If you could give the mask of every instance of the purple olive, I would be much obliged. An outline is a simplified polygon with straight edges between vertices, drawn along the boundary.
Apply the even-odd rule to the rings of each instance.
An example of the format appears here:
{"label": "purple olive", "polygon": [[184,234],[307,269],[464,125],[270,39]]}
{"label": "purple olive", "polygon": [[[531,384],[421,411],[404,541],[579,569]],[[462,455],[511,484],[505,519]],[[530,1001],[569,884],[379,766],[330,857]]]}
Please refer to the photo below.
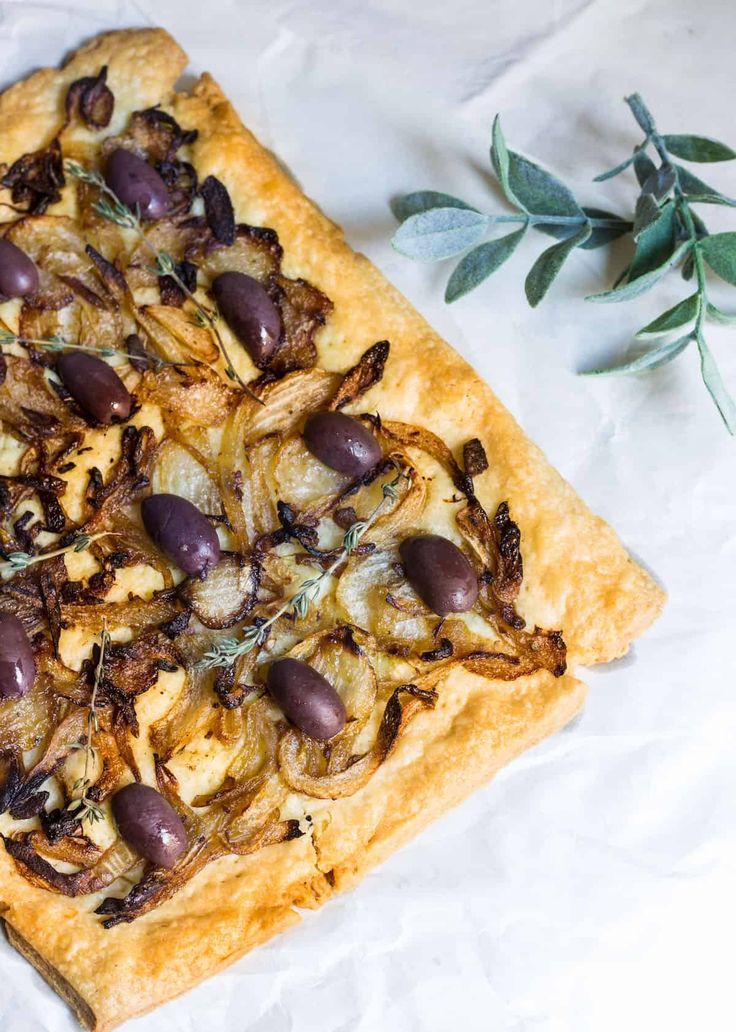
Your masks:
{"label": "purple olive", "polygon": [[141,503],[141,514],[145,528],[157,547],[187,574],[204,579],[210,570],[216,566],[220,558],[220,548],[217,534],[211,523],[198,508],[185,498],[172,494],[161,493],[150,496]]}
{"label": "purple olive", "polygon": [[187,835],[182,820],[167,800],[155,788],[139,783],[131,783],[119,790],[112,799],[112,812],[122,838],[148,861],[165,868],[172,869],[187,847]]}
{"label": "purple olive", "polygon": [[57,371],[65,387],[83,410],[97,422],[104,424],[123,421],[129,417],[132,407],[132,398],[124,384],[113,368],[101,359],[85,352],[72,350],[62,353],[57,362]]}
{"label": "purple olive", "polygon": [[438,615],[443,617],[452,612],[464,612],[472,608],[478,596],[479,588],[476,574],[472,566],[461,550],[451,541],[441,536],[428,534],[409,537],[402,542],[399,550],[407,579],[420,597]]}
{"label": "purple olive", "polygon": [[34,293],[39,288],[39,275],[35,264],[27,254],[10,241],[4,238],[0,238],[0,299],[19,297]]}
{"label": "purple olive", "polygon": [[383,455],[379,443],[367,427],[357,420],[343,413],[326,411],[312,414],[307,420],[304,431],[304,440],[309,451],[328,467],[354,478],[361,476],[376,465]]}
{"label": "purple olive", "polygon": [[212,289],[218,308],[226,323],[248,352],[256,365],[260,367],[266,365],[280,343],[282,324],[280,313],[264,288],[257,280],[243,273],[231,271],[220,274],[213,282]]}
{"label": "purple olive", "polygon": [[33,686],[36,675],[36,666],[31,646],[21,621],[13,613],[0,613],[0,702],[9,699],[17,699],[26,695]]}
{"label": "purple olive", "polygon": [[154,220],[164,217],[170,209],[170,195],[163,180],[156,170],[143,159],[130,151],[118,147],[108,158],[105,175],[106,183],[123,204],[133,210],[137,209],[141,218]]}
{"label": "purple olive", "polygon": [[326,679],[307,663],[293,658],[284,658],[276,661],[270,666],[267,677],[267,688],[286,716],[294,725],[310,737],[321,740],[331,739],[345,727],[347,717],[344,705],[338,693]]}

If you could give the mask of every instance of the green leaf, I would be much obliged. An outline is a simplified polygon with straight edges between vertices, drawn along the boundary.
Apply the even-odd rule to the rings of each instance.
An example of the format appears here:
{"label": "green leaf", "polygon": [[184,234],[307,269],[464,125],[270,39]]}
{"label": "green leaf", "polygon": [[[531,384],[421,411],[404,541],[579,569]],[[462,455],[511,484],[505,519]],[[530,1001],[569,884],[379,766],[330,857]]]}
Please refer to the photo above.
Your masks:
{"label": "green leaf", "polygon": [[704,182],[683,166],[675,165],[681,190],[688,196],[690,202],[718,204],[727,206],[736,207],[736,199],[727,196]]}
{"label": "green leaf", "polygon": [[659,316],[636,334],[636,339],[644,339],[656,337],[669,333],[690,323],[697,317],[700,305],[699,294],[696,292]]}
{"label": "green leaf", "polygon": [[512,151],[508,151],[508,179],[512,195],[523,208],[530,213],[544,215],[559,215],[571,217],[583,217],[583,212],[569,189],[553,175],[528,159]]}
{"label": "green leaf", "polygon": [[445,301],[449,303],[453,302],[470,292],[501,266],[512,255],[528,228],[524,227],[503,237],[481,244],[464,256],[452,274],[446,288]]}
{"label": "green leaf", "polygon": [[492,133],[491,160],[507,200],[516,208],[523,209],[523,204],[517,199],[511,187],[509,177],[509,156],[498,113],[494,119]]}
{"label": "green leaf", "polygon": [[652,193],[643,193],[637,200],[635,211],[635,219],[632,234],[635,240],[638,240],[639,236],[662,216],[662,212],[657,201]]}
{"label": "green leaf", "polygon": [[672,190],[677,180],[677,176],[674,167],[668,163],[659,168],[655,168],[642,184],[642,194],[652,194],[658,201],[662,201]]}
{"label": "green leaf", "polygon": [[736,232],[724,232],[711,235],[700,241],[698,245],[702,255],[710,268],[720,277],[732,285],[736,285]]}
{"label": "green leaf", "polygon": [[736,158],[736,151],[725,144],[707,137],[695,135],[664,135],[662,138],[668,150],[677,157],[694,162],[718,162],[730,160]]}
{"label": "green leaf", "polygon": [[440,207],[447,207],[471,210],[478,210],[465,202],[451,195],[431,190],[424,190],[410,193],[393,199],[390,204],[392,212],[398,220],[402,222],[412,215]]}
{"label": "green leaf", "polygon": [[727,313],[708,301],[706,311],[708,318],[717,323],[728,325],[736,323],[736,313]]}
{"label": "green leaf", "polygon": [[588,296],[585,300],[604,303],[617,302],[631,299],[644,293],[650,289],[672,268],[685,256],[692,245],[692,241],[685,241],[659,266],[633,280],[629,280],[626,284],[612,290]]}
{"label": "green leaf", "polygon": [[410,216],[401,225],[392,239],[392,245],[400,253],[417,260],[431,262],[455,256],[478,242],[491,223],[489,217],[473,210],[445,207],[436,208]]}
{"label": "green leaf", "polygon": [[536,307],[545,296],[572,250],[579,246],[587,240],[591,232],[589,223],[571,237],[551,246],[540,255],[532,267],[525,281],[525,291],[528,302],[531,307]]}
{"label": "green leaf", "polygon": [[587,376],[606,376],[625,375],[652,370],[673,360],[688,346],[692,339],[689,334],[677,340],[663,344],[626,364],[622,366],[588,371],[581,374]]}
{"label": "green leaf", "polygon": [[637,122],[647,136],[651,135],[655,130],[655,124],[652,116],[639,94],[635,93],[625,98],[625,101],[630,108]]}
{"label": "green leaf", "polygon": [[632,281],[660,266],[668,259],[675,249],[675,231],[676,227],[675,214],[675,206],[671,201],[662,206],[660,218],[641,233],[637,243],[629,274],[629,280]]}
{"label": "green leaf", "polygon": [[652,174],[656,173],[656,167],[654,163],[647,154],[642,151],[634,156],[634,170],[640,186],[643,186]]}
{"label": "green leaf", "polygon": [[703,380],[730,434],[736,435],[736,404],[724,385],[719,371],[705,340],[700,337],[698,341],[701,363],[701,372]]}

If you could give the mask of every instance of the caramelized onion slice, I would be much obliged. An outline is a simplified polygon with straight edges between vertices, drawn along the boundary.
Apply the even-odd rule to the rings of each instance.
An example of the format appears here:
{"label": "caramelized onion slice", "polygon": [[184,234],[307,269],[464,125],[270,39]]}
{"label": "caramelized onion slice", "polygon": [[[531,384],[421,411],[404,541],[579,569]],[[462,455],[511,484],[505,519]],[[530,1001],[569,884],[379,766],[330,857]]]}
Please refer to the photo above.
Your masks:
{"label": "caramelized onion slice", "polygon": [[20,874],[33,885],[52,890],[70,897],[76,897],[97,892],[113,883],[117,878],[126,873],[140,861],[140,857],[121,839],[117,839],[92,866],[73,873],[62,873],[45,860],[35,848],[33,838],[25,834],[13,838],[3,837],[6,850],[13,858]]}
{"label": "caramelized onion slice", "polygon": [[180,591],[181,596],[205,626],[216,629],[227,628],[244,619],[256,604],[260,580],[260,566],[255,560],[236,553],[223,553],[217,566],[212,569],[205,580],[191,579],[185,582]]}
{"label": "caramelized onion slice", "polygon": [[298,731],[288,730],[281,739],[278,755],[281,775],[292,789],[317,798],[336,799],[351,795],[364,786],[378,768],[390,755],[411,720],[421,709],[434,707],[437,694],[431,690],[418,688],[414,685],[400,685],[393,692],[386,705],[375,743],[371,750],[341,771],[320,776],[308,773],[307,767],[308,759],[304,736]]}
{"label": "caramelized onion slice", "polygon": [[177,441],[169,440],[163,444],[158,453],[152,479],[152,493],[170,493],[185,498],[206,514],[215,515],[220,514],[222,506],[218,490],[214,480],[207,468],[185,445]]}

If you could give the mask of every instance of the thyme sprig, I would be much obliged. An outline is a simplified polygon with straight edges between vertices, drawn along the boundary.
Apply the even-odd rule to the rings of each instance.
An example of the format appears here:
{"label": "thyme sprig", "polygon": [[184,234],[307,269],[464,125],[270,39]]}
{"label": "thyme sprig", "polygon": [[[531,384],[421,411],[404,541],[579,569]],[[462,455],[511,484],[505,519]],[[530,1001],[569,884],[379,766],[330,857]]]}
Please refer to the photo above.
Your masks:
{"label": "thyme sprig", "polygon": [[97,803],[89,797],[88,792],[91,787],[90,768],[95,756],[95,748],[93,744],[93,735],[99,732],[99,722],[96,708],[98,691],[103,677],[105,655],[111,641],[106,620],[103,616],[103,626],[100,636],[99,652],[94,674],[93,685],[88,711],[85,738],[79,747],[85,751],[83,775],[76,780],[72,788],[73,793],[80,792],[74,801],[77,805],[73,815],[83,823],[86,819],[92,824],[104,819],[103,812]]}
{"label": "thyme sprig", "polygon": [[[736,151],[724,144],[699,135],[662,134],[639,94],[624,98],[645,136],[624,161],[596,178],[602,183],[632,167],[640,187],[632,220],[580,204],[565,184],[534,162],[508,148],[497,115],[492,130],[491,161],[506,200],[517,211],[513,214],[488,214],[449,194],[423,190],[400,197],[391,205],[401,224],[392,241],[395,250],[416,260],[436,261],[463,254],[448,282],[444,300],[450,303],[469,293],[510,258],[530,228],[552,235],[559,241],[541,253],[525,278],[525,293],[532,308],[542,301],[574,249],[604,247],[620,236],[630,235],[634,244],[633,257],[611,290],[588,296],[589,301],[606,303],[634,299],[654,287],[670,270],[680,266],[684,280],[695,278],[696,291],[636,333],[636,340],[649,340],[687,331],[617,368],[591,371],[589,375],[637,373],[658,368],[681,354],[693,342],[699,349],[702,378],[729,432],[736,435],[736,405],[727,391],[705,339],[705,321],[727,323],[736,320],[709,301],[705,266],[736,287],[736,231],[710,234],[694,205],[706,204],[736,207],[736,200],[711,187],[675,161],[716,162],[736,159]],[[519,226],[506,235],[479,244],[489,229],[506,224]]]}
{"label": "thyme sprig", "polygon": [[[97,354],[103,357],[113,357],[117,355],[127,361],[131,361],[131,356],[126,350],[110,346],[97,346],[70,341],[58,334],[45,338],[33,338],[14,333],[8,329],[0,328],[0,346],[4,344],[17,344],[21,346],[32,345],[51,352],[61,352],[67,349],[72,349]],[[143,360],[157,368],[167,365],[173,365],[180,366],[184,364],[163,359],[146,351],[145,355],[138,355],[132,356],[137,361]]]}
{"label": "thyme sprig", "polygon": [[68,545],[54,550],[33,555],[23,551],[17,551],[9,553],[6,559],[0,563],[0,576],[12,575],[29,567],[60,555],[84,552],[92,542],[109,535],[113,532],[103,531],[93,535],[80,534]]}
{"label": "thyme sprig", "polygon": [[272,616],[263,622],[255,623],[244,629],[242,636],[221,639],[212,649],[205,653],[197,664],[200,669],[210,669],[230,666],[240,657],[259,647],[266,641],[270,627],[286,614],[298,619],[305,618],[311,605],[320,595],[322,585],[355,550],[359,543],[389,503],[393,503],[398,497],[398,484],[402,478],[408,478],[408,471],[400,468],[392,480],[383,483],[381,500],[364,520],[354,522],[343,536],[342,547],[338,555],[330,565],[319,573],[303,582],[298,591],[287,599]]}
{"label": "thyme sprig", "polygon": [[232,362],[217,325],[218,312],[201,304],[179,275],[173,258],[166,252],[157,250],[150,242],[141,221],[139,211],[133,210],[122,202],[106,182],[100,172],[88,169],[74,161],[66,160],[65,171],[70,175],[100,190],[103,194],[93,205],[94,210],[105,219],[123,228],[134,231],[153,259],[153,270],[158,277],[169,276],[193,305],[198,323],[209,329],[225,362],[225,372],[228,378],[238,383],[239,387],[260,403],[261,399],[256,396],[238,374]]}

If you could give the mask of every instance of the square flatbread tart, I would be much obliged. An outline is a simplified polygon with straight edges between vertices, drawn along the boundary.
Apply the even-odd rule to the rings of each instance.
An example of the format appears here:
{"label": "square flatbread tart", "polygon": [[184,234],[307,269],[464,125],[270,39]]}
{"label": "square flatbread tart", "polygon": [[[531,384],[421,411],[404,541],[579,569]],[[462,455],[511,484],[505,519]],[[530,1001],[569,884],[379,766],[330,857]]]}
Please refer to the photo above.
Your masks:
{"label": "square flatbread tart", "polygon": [[530,441],[484,382],[326,218],[244,126],[209,74],[177,91],[187,57],[166,31],[147,29],[109,33],[80,48],[61,68],[38,71],[0,96],[1,569],[0,622],[0,912],[10,939],[91,1029],[108,1030],[198,984],[346,888],[521,752],[570,721],[584,703],[585,687],[573,671],[620,657],[660,612],[664,594]]}

